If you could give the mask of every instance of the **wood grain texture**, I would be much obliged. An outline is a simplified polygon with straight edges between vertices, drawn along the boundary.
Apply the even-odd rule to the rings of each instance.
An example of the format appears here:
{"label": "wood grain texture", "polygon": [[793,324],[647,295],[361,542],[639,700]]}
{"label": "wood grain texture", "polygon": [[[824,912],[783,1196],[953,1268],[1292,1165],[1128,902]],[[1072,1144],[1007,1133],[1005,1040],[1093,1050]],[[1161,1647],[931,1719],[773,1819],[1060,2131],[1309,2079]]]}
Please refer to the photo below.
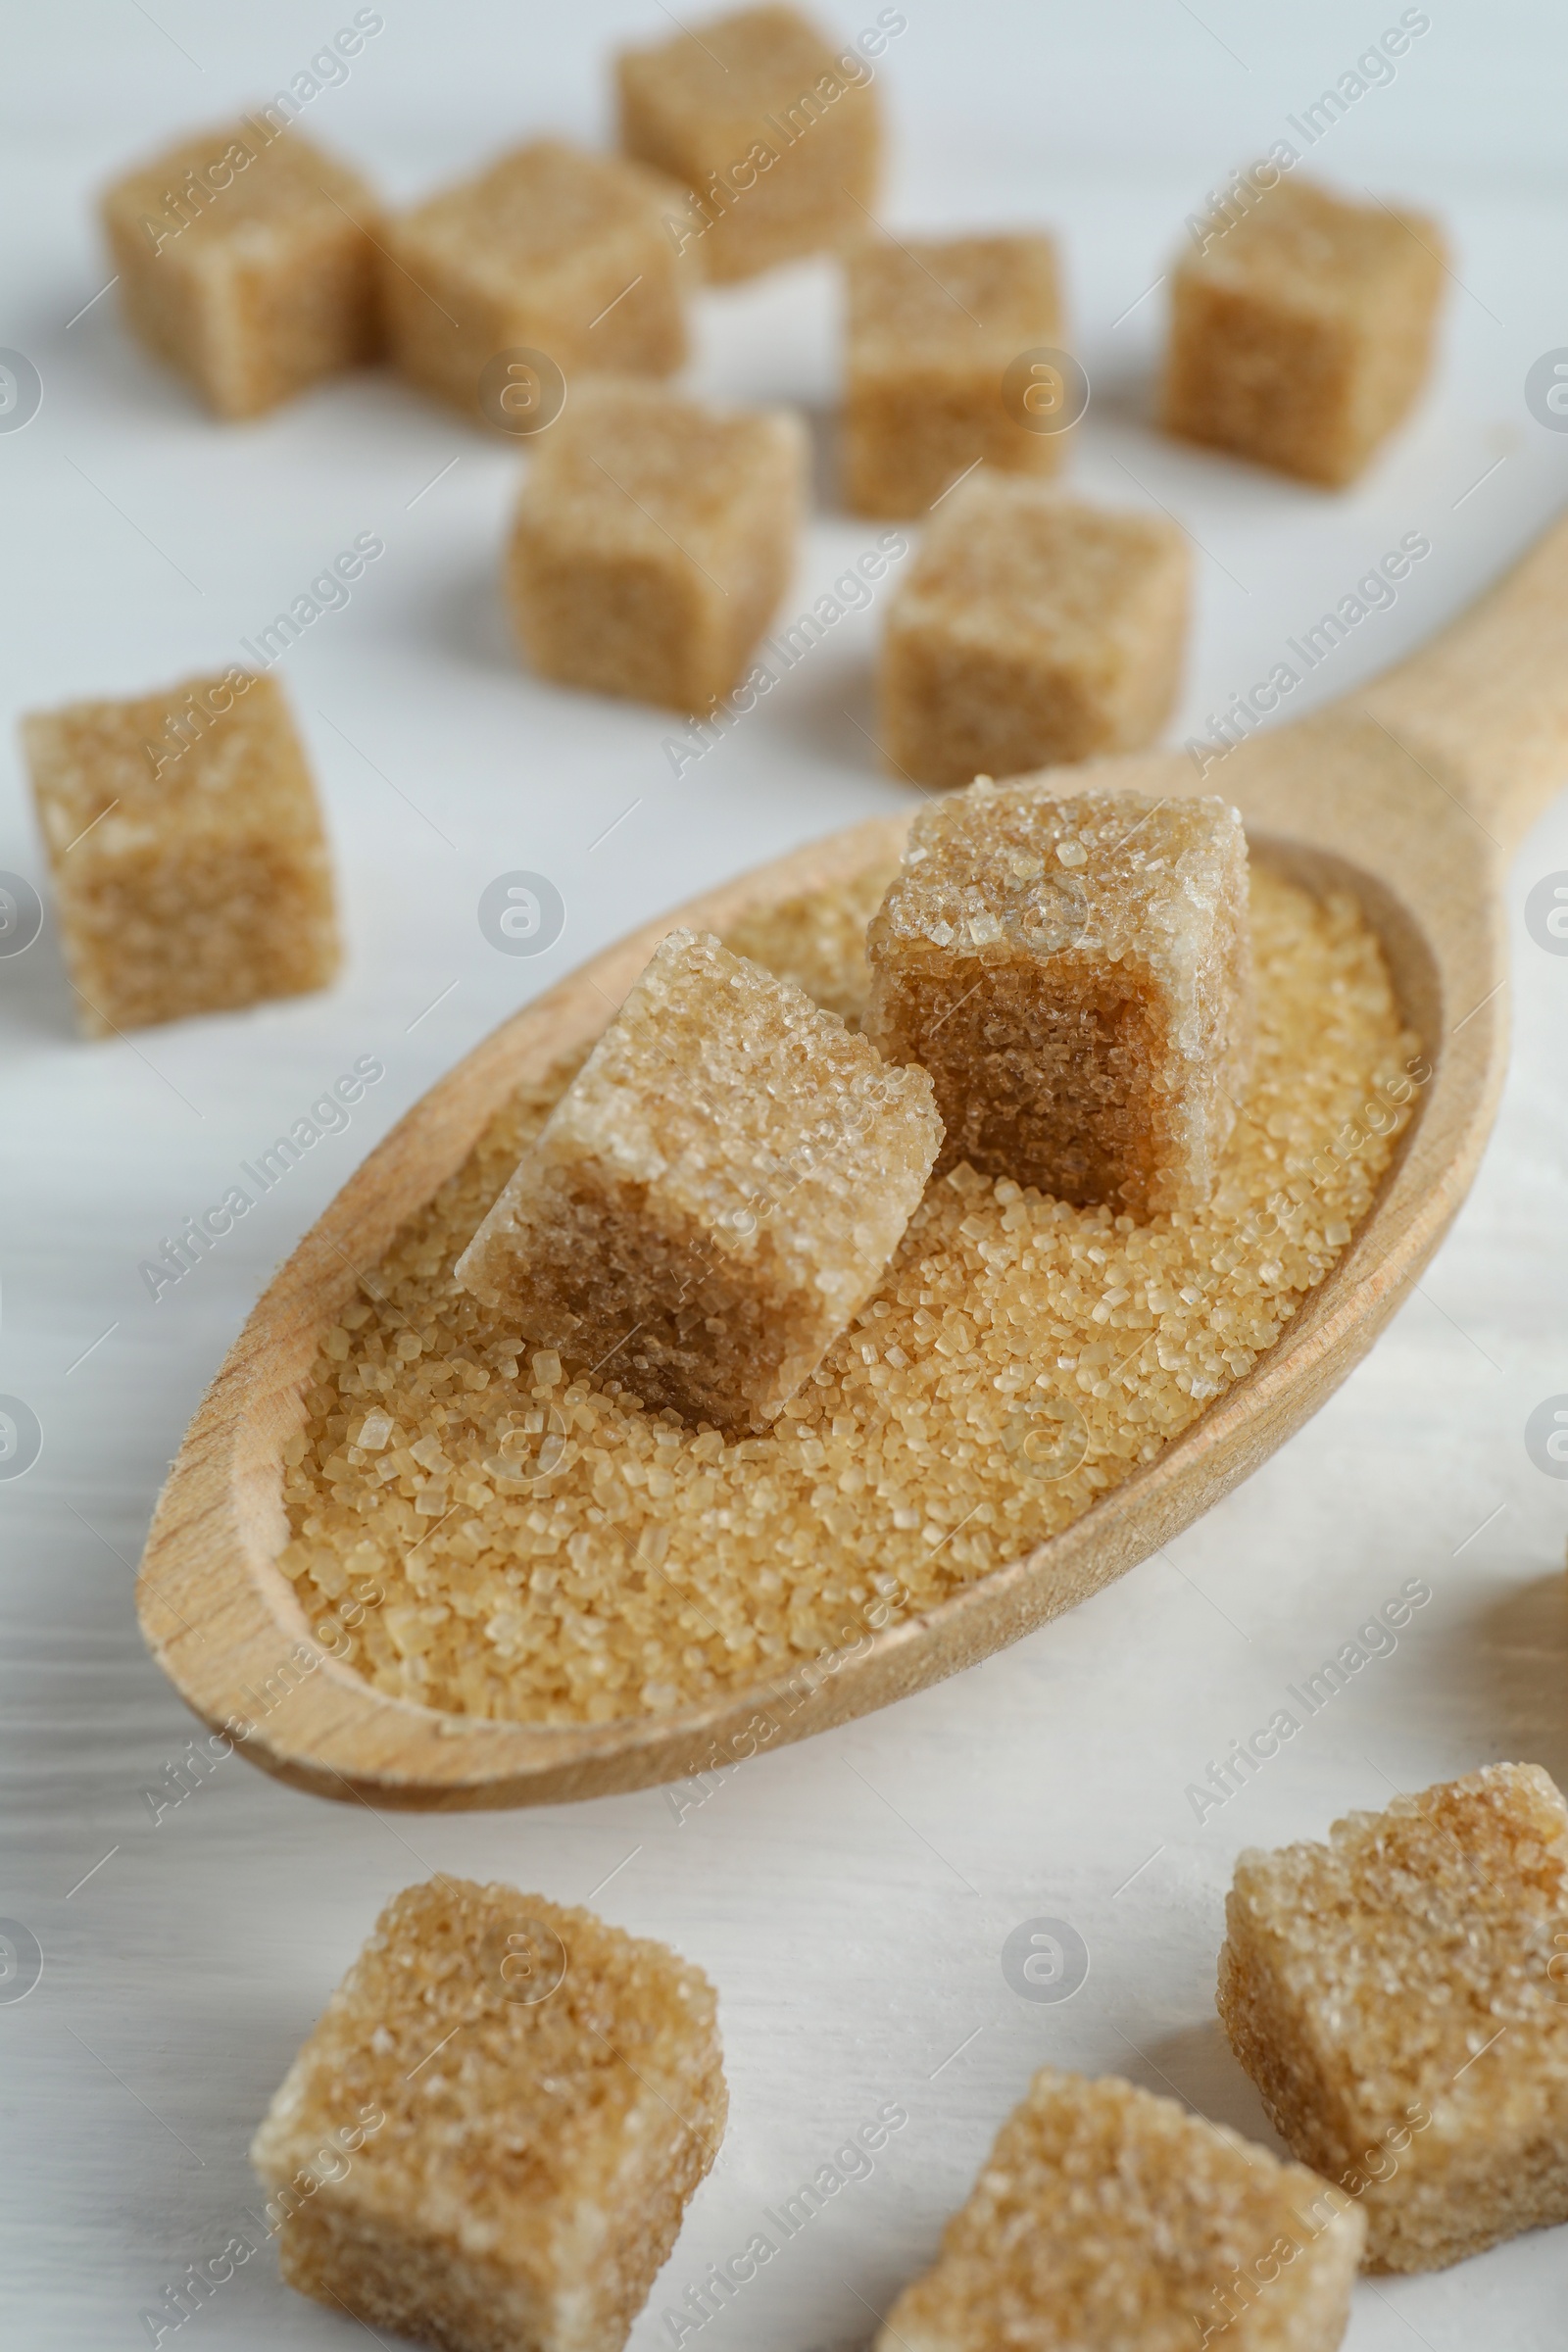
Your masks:
{"label": "wood grain texture", "polygon": [[837,1658],[808,1697],[765,1686],[664,1717],[551,1729],[447,1715],[379,1693],[314,1644],[290,1586],[273,1563],[285,1537],[279,1449],[304,1417],[300,1395],[319,1339],[405,1222],[456,1168],[514,1088],[600,1030],[662,936],[677,923],[721,931],[749,909],[854,873],[897,849],[903,822],[874,821],[767,865],[636,931],[503,1025],[412,1110],[340,1194],[267,1291],[198,1411],[158,1505],[137,1588],[142,1626],[155,1656],[207,1723],[250,1722],[241,1751],[289,1782],[319,1793],[413,1807],[503,1806],[582,1797],[674,1779],[746,1748],[746,1727],[762,1714],[790,1740],[889,1703],[989,1654],[1095,1592],[1192,1523],[1292,1435],[1364,1354],[1436,1248],[1468,1190],[1490,1131],[1507,1058],[1497,890],[1502,855],[1568,767],[1568,524],[1558,525],[1471,613],[1350,703],[1235,747],[1200,778],[1195,760],[1166,752],[1059,771],[1063,785],[1171,795],[1221,791],[1241,808],[1254,853],[1314,887],[1348,886],[1381,935],[1403,1007],[1435,1070],[1364,1227],[1272,1349],[1181,1437],[1069,1528],[1025,1556]]}

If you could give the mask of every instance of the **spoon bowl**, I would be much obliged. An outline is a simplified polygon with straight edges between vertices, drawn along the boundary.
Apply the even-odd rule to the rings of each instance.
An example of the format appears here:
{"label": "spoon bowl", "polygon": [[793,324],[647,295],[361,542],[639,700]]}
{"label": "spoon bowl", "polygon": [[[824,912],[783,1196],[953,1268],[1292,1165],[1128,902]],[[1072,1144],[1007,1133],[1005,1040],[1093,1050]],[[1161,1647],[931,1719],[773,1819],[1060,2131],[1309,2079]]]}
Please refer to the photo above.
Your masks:
{"label": "spoon bowl", "polygon": [[447,1713],[381,1692],[319,1646],[275,1560],[287,1537],[281,1448],[304,1422],[302,1396],[319,1342],[406,1223],[456,1170],[513,1091],[599,1033],[659,942],[676,924],[723,933],[747,913],[894,858],[908,820],[874,820],[770,863],[632,933],[504,1023],[416,1104],[344,1188],[267,1290],[200,1406],[160,1498],[138,1580],[138,1610],[151,1650],[198,1715],[271,1773],[318,1793],[388,1806],[453,1808],[561,1801],[667,1782],[843,1722],[932,1684],[1032,1631],[1165,1544],[1256,1467],[1315,1410],[1370,1347],[1436,1249],[1470,1186],[1492,1124],[1507,1059],[1499,889],[1508,849],[1568,770],[1568,524],[1558,524],[1505,580],[1421,653],[1340,705],[1200,760],[1167,751],[1055,771],[1063,790],[1127,788],[1157,797],[1220,792],[1240,807],[1253,855],[1316,891],[1348,887],[1380,936],[1403,1013],[1433,1069],[1371,1211],[1331,1272],[1253,1367],[1162,1450],[1068,1527],[1006,1566],[790,1678],[662,1714],[552,1728]]}

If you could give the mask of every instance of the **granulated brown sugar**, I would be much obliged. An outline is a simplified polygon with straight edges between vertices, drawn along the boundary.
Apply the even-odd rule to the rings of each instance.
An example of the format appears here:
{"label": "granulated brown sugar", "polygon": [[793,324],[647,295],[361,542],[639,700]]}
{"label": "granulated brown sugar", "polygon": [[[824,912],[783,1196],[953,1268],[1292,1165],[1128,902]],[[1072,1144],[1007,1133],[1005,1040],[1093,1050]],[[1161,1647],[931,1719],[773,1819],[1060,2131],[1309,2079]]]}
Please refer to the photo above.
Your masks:
{"label": "granulated brown sugar", "polygon": [[[612,1382],[567,1381],[555,1354],[523,1350],[514,1329],[456,1287],[451,1268],[583,1056],[518,1094],[396,1245],[324,1343],[305,1396],[306,1425],[284,1447],[291,1537],[279,1558],[311,1624],[383,1691],[447,1709],[545,1724],[609,1721],[772,1682],[904,1611],[928,1607],[1071,1524],[1250,1369],[1342,1252],[1368,1207],[1428,1066],[1401,1021],[1377,939],[1349,897],[1324,900],[1255,867],[1250,891],[1257,1007],[1254,1073],[1208,1205],[1138,1225],[1103,1206],[1080,1209],[958,1168],[931,1185],[880,1288],[767,1436],[734,1442],[645,1411]],[[809,978],[810,925],[797,901],[780,923],[779,960],[798,980]],[[844,986],[843,906],[837,893],[820,902],[829,985]],[[746,953],[763,960],[766,923],[746,925]]]}

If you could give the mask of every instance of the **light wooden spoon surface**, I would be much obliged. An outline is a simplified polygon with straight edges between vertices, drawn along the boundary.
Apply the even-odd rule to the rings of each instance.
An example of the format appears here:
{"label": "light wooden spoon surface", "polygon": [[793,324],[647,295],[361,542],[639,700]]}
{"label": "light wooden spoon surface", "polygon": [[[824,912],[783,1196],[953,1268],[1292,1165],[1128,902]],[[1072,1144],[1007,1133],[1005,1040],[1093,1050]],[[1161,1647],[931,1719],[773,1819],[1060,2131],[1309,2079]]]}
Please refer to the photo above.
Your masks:
{"label": "light wooden spoon surface", "polygon": [[155,1657],[207,1724],[249,1723],[241,1750],[283,1779],[318,1793],[411,1807],[500,1806],[581,1797],[666,1781],[881,1707],[980,1659],[1074,1604],[1173,1538],[1252,1470],[1310,1415],[1364,1353],[1436,1249],[1473,1179],[1494,1113],[1507,1056],[1499,889],[1508,851],[1568,772],[1568,522],[1561,522],[1468,613],[1413,658],[1335,708],[1238,744],[1202,777],[1187,754],[1153,754],[1055,771],[1062,790],[1128,788],[1160,796],[1219,792],[1240,806],[1253,849],[1307,886],[1350,888],[1380,935],[1403,1010],[1435,1070],[1371,1211],[1341,1259],[1255,1366],[1170,1445],[1065,1530],[920,1615],[910,1613],[838,1658],[808,1696],[764,1684],[667,1714],[555,1728],[442,1713],[378,1691],[316,1644],[276,1556],[286,1539],[280,1450],[305,1418],[301,1396],[319,1343],[403,1226],[456,1170],[513,1091],[600,1031],[662,937],[677,923],[721,933],[746,914],[895,856],[907,820],[866,823],[750,873],[637,930],[503,1024],[409,1112],[337,1197],[265,1293],[198,1410],[159,1501],[137,1584],[140,1621]]}

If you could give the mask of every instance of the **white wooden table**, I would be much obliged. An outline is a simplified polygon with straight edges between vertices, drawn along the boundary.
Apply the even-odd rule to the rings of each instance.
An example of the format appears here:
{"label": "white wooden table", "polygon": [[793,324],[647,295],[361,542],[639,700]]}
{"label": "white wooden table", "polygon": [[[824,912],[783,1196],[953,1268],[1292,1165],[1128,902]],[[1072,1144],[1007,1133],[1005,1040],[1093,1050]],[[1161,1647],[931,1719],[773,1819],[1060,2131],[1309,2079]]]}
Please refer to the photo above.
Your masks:
{"label": "white wooden table", "polygon": [[[324,788],[352,943],[347,977],[329,997],[89,1047],[73,1038],[53,932],[0,966],[0,1386],[39,1416],[42,1458],[0,1492],[5,1842],[0,1910],[38,1940],[42,1979],[0,2012],[3,2340],[23,2352],[109,2352],[148,2341],[141,2314],[243,2226],[247,2138],[284,2066],[390,1890],[432,1870],[511,1879],[673,1941],[718,1984],[733,2099],[728,2139],[633,2343],[668,2343],[662,2314],[886,2103],[908,2121],[702,2335],[721,2352],[854,2346],[920,2262],[1035,2064],[1120,2071],[1270,2140],[1212,2013],[1222,1899],[1237,1849],[1323,1832],[1336,1814],[1505,1756],[1568,1774],[1563,1489],[1526,1455],[1526,1417],[1568,1384],[1568,1110],[1562,1057],[1568,964],[1525,930],[1527,890],[1568,864],[1568,798],[1537,828],[1512,876],[1516,1057],[1494,1148],[1453,1237],[1372,1358],[1288,1450],[1162,1557],[989,1665],[877,1718],[744,1766],[698,1806],[659,1791],[533,1814],[380,1818],[287,1791],[231,1759],[158,1814],[194,1725],[141,1650],[131,1574],[160,1479],[209,1375],[271,1268],[387,1124],[520,998],[638,919],[782,848],[902,801],[866,748],[876,608],[850,616],[726,743],[674,778],[659,714],[546,691],[514,666],[498,611],[496,563],[516,462],[380,377],[340,384],[250,429],[210,424],[121,335],[88,205],[97,182],[163,137],[266,98],[353,13],[290,1],[220,24],[194,0],[78,0],[37,13],[10,1],[0,337],[40,370],[42,411],[0,444],[0,661],[12,710],[220,667],[361,531],[386,553],[280,664]],[[1158,442],[1143,420],[1165,294],[1152,285],[1202,191],[1276,138],[1400,13],[1331,3],[1275,31],[1237,0],[1139,0],[1096,13],[1047,0],[910,0],[882,71],[897,125],[896,225],[1046,220],[1060,229],[1092,400],[1073,477],[1092,496],[1174,510],[1200,542],[1200,613],[1179,740],[1413,528],[1434,552],[1310,680],[1299,701],[1340,693],[1455,611],[1568,497],[1568,443],[1526,410],[1526,369],[1568,337],[1559,98],[1568,34],[1544,5],[1461,12],[1455,0],[1322,139],[1311,169],[1441,209],[1457,248],[1444,363],[1432,400],[1363,488],[1332,499]],[[603,131],[605,46],[665,26],[654,0],[565,10],[388,0],[384,26],[308,121],[402,200],[532,130]],[[1348,2340],[1355,2352],[1560,2345],[1568,2231],[1527,2237],[1441,2278],[1361,2284]],[[830,275],[811,267],[706,299],[694,383],[715,395],[831,404],[836,335]],[[1245,1792],[1199,1824],[1184,1788],[1410,1577],[1434,1594],[1401,1635]],[[195,1271],[153,1302],[136,1268],[361,1054],[386,1076]],[[222,2352],[348,2344],[349,2324],[285,2291],[269,2249],[238,2270],[180,2333]],[[566,903],[564,936],[534,963],[495,954],[474,915],[485,883],[515,867],[548,873]],[[1088,1979],[1065,2003],[1022,1998],[1003,1967],[1008,1936],[1041,1917],[1067,1921],[1088,1952]],[[876,528],[826,512],[810,526],[792,611],[843,570]],[[42,882],[39,846],[12,746],[0,751],[0,867]]]}

